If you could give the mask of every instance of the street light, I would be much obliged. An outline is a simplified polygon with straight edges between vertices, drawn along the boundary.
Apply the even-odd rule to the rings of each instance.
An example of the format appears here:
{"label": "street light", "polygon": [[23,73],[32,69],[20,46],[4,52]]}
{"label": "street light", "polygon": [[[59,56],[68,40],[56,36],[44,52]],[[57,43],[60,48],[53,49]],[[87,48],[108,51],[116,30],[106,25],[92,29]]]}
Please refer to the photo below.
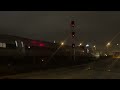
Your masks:
{"label": "street light", "polygon": [[95,45],[93,46],[95,49],[96,51],[96,46]]}
{"label": "street light", "polygon": [[109,54],[110,53],[108,49],[109,49],[109,47],[111,44],[111,42],[108,42],[106,46],[107,48],[107,53]]}
{"label": "street light", "polygon": [[61,42],[62,47],[64,44],[64,42]]}
{"label": "street light", "polygon": [[111,44],[109,41],[106,46],[110,46]]}
{"label": "street light", "polygon": [[111,44],[109,41],[106,46],[107,48],[108,50],[108,48]]}
{"label": "street light", "polygon": [[89,44],[87,44],[86,47],[89,47]]}
{"label": "street light", "polygon": [[80,43],[80,47],[82,44],[83,43]]}
{"label": "street light", "polygon": [[78,45],[81,46],[83,44],[81,43]]}

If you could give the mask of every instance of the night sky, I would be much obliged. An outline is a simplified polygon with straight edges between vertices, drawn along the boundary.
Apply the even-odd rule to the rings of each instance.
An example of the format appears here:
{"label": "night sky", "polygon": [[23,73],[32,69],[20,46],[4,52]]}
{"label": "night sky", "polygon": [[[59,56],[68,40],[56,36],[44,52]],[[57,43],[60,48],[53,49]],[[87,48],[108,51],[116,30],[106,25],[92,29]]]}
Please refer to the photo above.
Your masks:
{"label": "night sky", "polygon": [[[75,29],[76,33],[76,38],[77,42],[76,43],[84,42],[85,43],[90,43],[95,44],[99,46],[103,46],[115,36],[120,30],[120,12],[118,11],[0,11],[0,33],[3,34],[7,34],[20,36],[39,40],[52,41],[56,40],[56,42],[61,41],[62,41],[71,33],[70,22],[73,18],[76,24]],[[119,41],[120,36],[120,34],[114,41],[115,43],[119,43],[120,45],[120,39]],[[70,39],[66,42],[70,42],[71,39]]]}

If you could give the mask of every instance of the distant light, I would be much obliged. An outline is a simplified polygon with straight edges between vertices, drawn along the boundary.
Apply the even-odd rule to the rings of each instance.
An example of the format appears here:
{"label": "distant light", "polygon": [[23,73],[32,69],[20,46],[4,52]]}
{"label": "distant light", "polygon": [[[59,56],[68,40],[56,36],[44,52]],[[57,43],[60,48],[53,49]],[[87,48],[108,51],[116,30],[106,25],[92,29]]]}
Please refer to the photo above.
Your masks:
{"label": "distant light", "polygon": [[83,44],[81,43],[78,45],[81,46]]}
{"label": "distant light", "polygon": [[82,43],[79,44],[82,45]]}
{"label": "distant light", "polygon": [[42,58],[42,63],[44,61]]}
{"label": "distant light", "polygon": [[42,43],[40,43],[39,46],[44,47],[42,46],[46,46]]}
{"label": "distant light", "polygon": [[117,45],[119,45],[118,43]]}
{"label": "distant light", "polygon": [[54,43],[57,43],[55,41],[54,39]]}
{"label": "distant light", "polygon": [[87,44],[86,47],[89,47],[89,44]]}
{"label": "distant light", "polygon": [[107,56],[107,54],[104,55]]}
{"label": "distant light", "polygon": [[64,42],[62,42],[61,44],[63,47],[64,43]]}
{"label": "distant light", "polygon": [[97,46],[94,45],[93,47],[95,48]]}
{"label": "distant light", "polygon": [[109,42],[108,41],[107,46],[110,46],[111,43]]}
{"label": "distant light", "polygon": [[107,44],[110,45],[110,43]]}
{"label": "distant light", "polygon": [[30,46],[27,47],[30,48]]}

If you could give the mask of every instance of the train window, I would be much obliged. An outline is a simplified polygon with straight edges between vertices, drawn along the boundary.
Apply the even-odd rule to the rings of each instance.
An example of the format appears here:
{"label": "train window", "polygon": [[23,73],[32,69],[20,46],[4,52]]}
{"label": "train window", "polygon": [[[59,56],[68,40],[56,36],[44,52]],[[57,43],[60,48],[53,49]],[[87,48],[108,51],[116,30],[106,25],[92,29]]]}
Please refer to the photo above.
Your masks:
{"label": "train window", "polygon": [[6,43],[0,43],[0,48],[6,48]]}

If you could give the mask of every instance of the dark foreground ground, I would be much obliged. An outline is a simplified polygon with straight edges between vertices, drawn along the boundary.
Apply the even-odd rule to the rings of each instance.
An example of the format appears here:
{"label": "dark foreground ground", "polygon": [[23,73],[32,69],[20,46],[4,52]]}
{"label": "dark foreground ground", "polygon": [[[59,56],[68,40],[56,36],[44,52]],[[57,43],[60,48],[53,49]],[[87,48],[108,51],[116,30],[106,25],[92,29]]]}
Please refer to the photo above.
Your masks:
{"label": "dark foreground ground", "polygon": [[11,75],[20,73],[33,72],[31,71],[46,70],[54,68],[53,69],[64,67],[67,67],[76,65],[80,65],[90,63],[94,61],[88,57],[76,57],[75,61],[74,59],[73,61],[72,57],[55,57],[51,59],[43,58],[41,60],[41,57],[25,57],[17,58],[13,57],[15,58],[11,57],[0,57],[0,76]]}
{"label": "dark foreground ground", "polygon": [[[29,70],[32,70],[28,72],[28,69],[25,71],[25,67],[21,69],[23,69],[24,73],[23,72],[15,73],[13,73],[17,75],[9,75],[3,76],[3,74],[0,78],[3,79],[117,79],[115,78],[119,79],[120,77],[120,59],[114,59],[110,57],[106,58],[101,58],[94,61],[88,63],[84,63],[77,65],[78,64],[74,65],[69,65],[65,67],[64,65],[62,66],[51,68],[50,67],[46,69],[37,68],[37,71],[35,67],[34,70],[29,68]],[[12,70],[9,72],[15,72],[15,68],[12,68],[8,70]],[[17,69],[16,71],[18,72]]]}

